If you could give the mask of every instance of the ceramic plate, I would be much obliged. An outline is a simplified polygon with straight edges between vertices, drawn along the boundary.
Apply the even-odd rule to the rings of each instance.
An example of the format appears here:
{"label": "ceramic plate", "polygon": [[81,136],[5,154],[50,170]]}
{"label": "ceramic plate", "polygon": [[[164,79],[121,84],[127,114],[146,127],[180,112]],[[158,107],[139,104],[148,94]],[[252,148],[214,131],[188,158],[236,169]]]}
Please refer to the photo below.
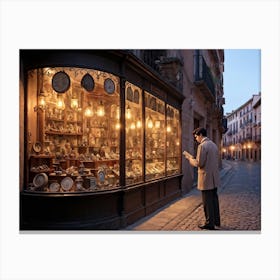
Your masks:
{"label": "ceramic plate", "polygon": [[61,182],[62,189],[65,191],[69,191],[72,187],[74,183],[75,182],[71,179],[73,178],[67,177],[65,177]]}
{"label": "ceramic plate", "polygon": [[56,182],[54,182],[50,184],[49,189],[51,192],[58,192],[60,188],[60,184]]}
{"label": "ceramic plate", "polygon": [[48,176],[44,173],[40,173],[36,175],[33,180],[33,185],[36,187],[41,187],[45,186],[48,182]]}

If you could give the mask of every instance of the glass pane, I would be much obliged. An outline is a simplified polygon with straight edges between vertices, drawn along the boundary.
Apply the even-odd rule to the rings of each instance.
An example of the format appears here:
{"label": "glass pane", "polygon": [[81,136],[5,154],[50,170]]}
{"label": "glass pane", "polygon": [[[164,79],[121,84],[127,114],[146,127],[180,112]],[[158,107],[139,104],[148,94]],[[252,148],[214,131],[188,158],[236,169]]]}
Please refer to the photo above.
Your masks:
{"label": "glass pane", "polygon": [[61,67],[30,70],[28,74],[28,129],[29,141],[31,145],[29,149],[29,158],[28,189],[33,191],[56,192],[76,192],[95,191],[114,188],[119,186],[119,116],[118,109],[120,104],[119,89],[119,79],[111,74],[90,69]]}
{"label": "glass pane", "polygon": [[166,148],[167,156],[167,175],[174,175],[180,173],[180,149],[179,128],[179,111],[171,106],[167,104],[167,112],[166,110],[167,117],[166,138],[166,144],[167,150]]}
{"label": "glass pane", "polygon": [[145,115],[146,119],[145,123],[146,135],[145,133],[146,149],[146,167],[145,180],[150,180],[165,176],[165,113],[165,106],[164,102],[159,99],[148,93],[145,93]]}
{"label": "glass pane", "polygon": [[143,136],[142,113],[142,94],[140,88],[137,87],[127,82],[126,83],[126,101],[125,105],[126,127],[126,184],[132,184],[144,181],[143,180]]}

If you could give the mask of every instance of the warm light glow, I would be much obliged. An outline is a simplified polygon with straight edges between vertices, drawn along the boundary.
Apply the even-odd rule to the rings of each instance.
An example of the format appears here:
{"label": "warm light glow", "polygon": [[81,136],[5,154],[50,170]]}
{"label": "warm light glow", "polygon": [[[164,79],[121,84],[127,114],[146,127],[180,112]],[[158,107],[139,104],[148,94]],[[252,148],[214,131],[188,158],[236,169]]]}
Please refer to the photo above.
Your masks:
{"label": "warm light glow", "polygon": [[116,123],[115,129],[116,128],[118,131],[120,128],[120,123]]}
{"label": "warm light glow", "polygon": [[120,108],[121,107],[117,106],[116,111],[116,118],[119,119],[120,119]]}
{"label": "warm light glow", "polygon": [[78,99],[76,98],[72,98],[71,101],[71,108],[74,109],[78,109],[79,105],[78,103]]}
{"label": "warm light glow", "polygon": [[249,144],[247,146],[249,150],[251,148],[251,144]]}
{"label": "warm light glow", "polygon": [[155,121],[155,128],[160,128],[160,121]]}
{"label": "warm light glow", "polygon": [[46,102],[44,96],[40,96],[39,99],[38,104],[39,102],[39,107],[43,108],[41,109],[45,108],[46,104]]}
{"label": "warm light glow", "polygon": [[93,115],[93,111],[90,105],[85,108],[85,112],[84,113],[85,117],[92,117]]}
{"label": "warm light glow", "polygon": [[105,109],[103,104],[102,101],[101,101],[97,108],[97,114],[99,117],[103,117],[105,114]]}
{"label": "warm light glow", "polygon": [[147,121],[147,127],[150,129],[154,128],[153,127],[153,122],[150,116],[149,118],[148,116]]}
{"label": "warm light glow", "polygon": [[132,114],[131,116],[131,110],[129,106],[127,106],[126,113],[126,117],[127,119],[131,119]]}
{"label": "warm light glow", "polygon": [[136,126],[138,129],[142,127],[142,123],[139,119],[136,124]]}
{"label": "warm light glow", "polygon": [[134,130],[136,127],[134,121],[132,124],[131,122],[130,129]]}
{"label": "warm light glow", "polygon": [[171,127],[169,126],[168,125],[166,130],[168,133],[171,132]]}
{"label": "warm light glow", "polygon": [[231,146],[230,149],[233,150],[236,148],[233,146]]}
{"label": "warm light glow", "polygon": [[64,100],[62,96],[58,96],[56,105],[58,109],[63,110],[65,109],[65,105]]}

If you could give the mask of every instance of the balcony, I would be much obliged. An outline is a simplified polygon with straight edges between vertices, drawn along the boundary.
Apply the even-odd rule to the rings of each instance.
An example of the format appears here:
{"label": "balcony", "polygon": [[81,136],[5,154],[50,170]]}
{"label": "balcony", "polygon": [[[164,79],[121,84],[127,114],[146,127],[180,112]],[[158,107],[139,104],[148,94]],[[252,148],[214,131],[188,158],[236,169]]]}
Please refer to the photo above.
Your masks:
{"label": "balcony", "polygon": [[204,59],[202,55],[194,55],[194,84],[199,88],[201,92],[205,94],[206,98],[212,100],[210,101],[215,101],[215,86],[211,72]]}

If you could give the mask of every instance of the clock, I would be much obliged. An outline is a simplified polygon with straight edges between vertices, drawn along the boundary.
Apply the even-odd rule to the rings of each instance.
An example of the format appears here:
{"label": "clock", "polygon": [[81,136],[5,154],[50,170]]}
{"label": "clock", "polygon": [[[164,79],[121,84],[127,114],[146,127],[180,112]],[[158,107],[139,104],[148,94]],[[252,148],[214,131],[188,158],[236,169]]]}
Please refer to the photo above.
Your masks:
{"label": "clock", "polygon": [[70,78],[68,74],[63,71],[60,71],[55,74],[52,79],[52,86],[55,91],[59,93],[63,93],[67,91],[69,89],[70,85]]}
{"label": "clock", "polygon": [[113,80],[109,78],[107,78],[106,80],[105,78],[104,85],[105,91],[109,94],[113,94],[115,90],[115,85]]}

